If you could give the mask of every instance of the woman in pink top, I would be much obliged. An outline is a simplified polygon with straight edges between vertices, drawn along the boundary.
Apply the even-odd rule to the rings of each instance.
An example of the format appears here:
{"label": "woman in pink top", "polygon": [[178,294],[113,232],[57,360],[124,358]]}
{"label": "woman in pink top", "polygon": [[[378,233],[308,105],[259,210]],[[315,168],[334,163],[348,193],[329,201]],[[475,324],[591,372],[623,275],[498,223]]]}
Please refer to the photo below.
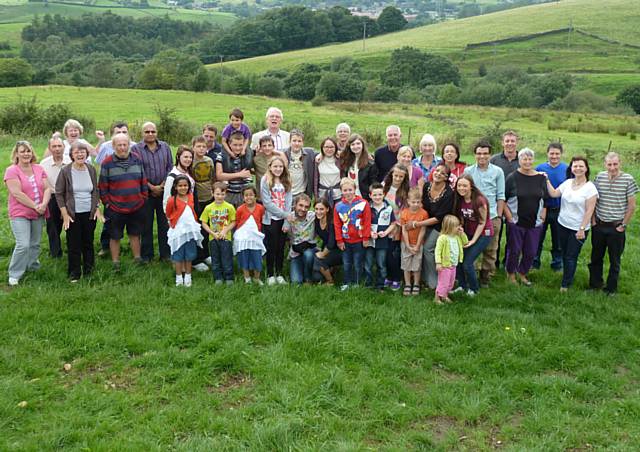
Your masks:
{"label": "woman in pink top", "polygon": [[37,270],[40,265],[38,260],[42,230],[45,215],[52,190],[44,169],[36,163],[36,158],[31,144],[25,141],[18,141],[12,151],[11,157],[12,165],[5,170],[4,180],[9,192],[8,206],[11,228],[15,238],[16,242],[8,269],[10,287],[18,284],[21,277],[28,270]]}

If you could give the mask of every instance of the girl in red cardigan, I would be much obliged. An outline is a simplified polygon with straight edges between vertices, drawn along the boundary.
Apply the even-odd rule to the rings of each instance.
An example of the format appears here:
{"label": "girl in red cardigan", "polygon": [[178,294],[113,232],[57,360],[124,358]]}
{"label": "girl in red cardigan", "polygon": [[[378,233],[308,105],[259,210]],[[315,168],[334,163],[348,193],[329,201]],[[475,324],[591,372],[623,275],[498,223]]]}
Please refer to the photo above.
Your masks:
{"label": "girl in red cardigan", "polygon": [[176,286],[183,286],[190,287],[192,283],[191,273],[192,267],[192,261],[197,257],[197,247],[201,247],[202,236],[195,212],[193,195],[191,191],[191,182],[186,175],[179,175],[174,178],[170,197],[167,202],[166,209],[166,215],[169,222],[169,229],[167,233],[168,242],[171,252],[171,258],[175,265],[176,275]]}
{"label": "girl in red cardigan", "polygon": [[242,269],[245,283],[251,283],[252,281],[259,285],[263,285],[260,276],[262,268],[262,257],[266,250],[264,243],[264,235],[261,231],[263,215],[265,211],[264,207],[256,202],[257,192],[255,186],[249,185],[242,190],[244,203],[236,210],[236,229],[233,238],[233,249],[234,253],[237,257],[238,265]]}

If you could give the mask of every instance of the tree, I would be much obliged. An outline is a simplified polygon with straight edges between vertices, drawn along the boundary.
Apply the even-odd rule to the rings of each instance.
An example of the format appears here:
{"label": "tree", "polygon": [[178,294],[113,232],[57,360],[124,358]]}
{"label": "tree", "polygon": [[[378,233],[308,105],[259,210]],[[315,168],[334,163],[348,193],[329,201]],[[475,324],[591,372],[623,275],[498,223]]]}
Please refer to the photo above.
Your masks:
{"label": "tree", "polygon": [[297,67],[291,75],[285,79],[284,85],[288,96],[295,99],[302,100],[311,100],[315,95],[317,85],[321,77],[321,68],[314,64],[305,63]]}
{"label": "tree", "polygon": [[365,87],[364,83],[358,78],[348,73],[325,72],[322,76],[317,85],[316,94],[325,98],[329,101],[340,101],[345,100],[358,101],[362,100]]}
{"label": "tree", "polygon": [[624,105],[627,105],[633,109],[635,113],[640,114],[640,84],[635,84],[627,87],[620,92],[617,97],[617,102]]}
{"label": "tree", "polygon": [[400,10],[392,6],[387,6],[382,12],[378,18],[377,23],[379,27],[383,33],[389,33],[402,30],[406,27],[407,21],[402,14]]}
{"label": "tree", "polygon": [[5,58],[0,60],[0,87],[5,87],[22,86],[30,84],[34,75],[34,71],[31,65],[25,60],[21,58]]}
{"label": "tree", "polygon": [[381,80],[386,86],[401,87],[407,86],[421,89],[429,85],[440,85],[450,83],[457,85],[460,83],[460,74],[458,69],[451,61],[444,57],[423,52],[418,49],[410,47],[404,47],[393,51],[388,65],[381,75]]}
{"label": "tree", "polygon": [[481,15],[482,11],[480,5],[473,3],[466,3],[468,4],[463,4],[459,11],[457,15],[458,18],[463,18]]}

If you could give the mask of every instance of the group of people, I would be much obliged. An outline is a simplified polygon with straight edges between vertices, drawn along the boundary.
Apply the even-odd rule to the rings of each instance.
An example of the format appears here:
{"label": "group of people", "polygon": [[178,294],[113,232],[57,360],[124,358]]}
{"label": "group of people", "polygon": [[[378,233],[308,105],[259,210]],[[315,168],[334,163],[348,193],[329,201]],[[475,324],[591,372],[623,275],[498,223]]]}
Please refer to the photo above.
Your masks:
{"label": "group of people", "polygon": [[[435,137],[425,133],[416,150],[402,144],[401,129],[394,124],[386,128],[386,144],[370,155],[365,140],[345,123],[338,124],[335,136],[322,139],[318,152],[305,145],[302,130],[281,131],[282,112],[273,106],[266,112],[266,129],[254,134],[244,122],[243,111],[234,108],[218,139],[218,129],[209,123],[189,144],[180,145],[174,157],[169,145],[158,138],[155,123],[143,123],[141,142],[132,142],[126,122],[113,123],[110,142],[100,130],[95,148],[82,138],[83,128],[77,121],[68,120],[61,134],[53,134],[40,165],[29,142],[17,141],[4,179],[9,192],[9,216],[16,243],[9,267],[9,285],[17,285],[25,272],[39,268],[39,244],[45,217],[51,258],[62,257],[60,233],[66,230],[69,279],[74,283],[94,270],[94,232],[98,221],[103,222],[100,255],[110,254],[114,270],[120,271],[120,243],[126,229],[134,261],[142,265],[154,259],[154,240],[161,260],[174,261],[177,286],[192,286],[191,269],[211,271],[216,285],[234,283],[234,257],[246,283],[262,284],[263,262],[268,285],[286,283],[283,264],[288,241],[289,279],[292,284],[319,282],[333,284],[341,268],[341,290],[362,284],[381,290],[401,290],[405,296],[418,295],[422,286],[435,290],[435,303],[450,302],[449,293],[461,291],[472,297],[492,279],[500,262],[502,235],[504,239],[504,265],[509,283],[531,285],[529,270],[540,267],[545,234],[551,233],[551,268],[562,273],[561,292],[572,286],[580,250],[592,230],[592,249],[589,286],[615,294],[627,227],[633,216],[638,188],[632,176],[621,171],[620,156],[610,151],[603,160],[606,168],[591,181],[587,158],[574,155],[568,164],[562,161],[563,147],[559,142],[548,145],[546,162],[534,167],[535,152],[528,148],[518,149],[518,135],[508,130],[502,137],[502,151],[494,153],[490,142],[480,141],[473,146],[475,164],[462,163],[458,143],[445,142],[438,157]],[[606,285],[603,279],[603,259],[608,251],[610,267]]]}

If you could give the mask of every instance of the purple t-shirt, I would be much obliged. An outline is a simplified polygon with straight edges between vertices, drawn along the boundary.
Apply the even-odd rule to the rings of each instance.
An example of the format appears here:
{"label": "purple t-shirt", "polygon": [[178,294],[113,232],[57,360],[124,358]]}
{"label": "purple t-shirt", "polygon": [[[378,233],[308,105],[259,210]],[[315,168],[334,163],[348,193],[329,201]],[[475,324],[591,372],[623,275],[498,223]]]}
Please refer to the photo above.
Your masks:
{"label": "purple t-shirt", "polygon": [[[18,165],[11,165],[6,169],[4,177],[4,182],[14,179],[20,182],[22,192],[35,202],[41,203],[44,195],[44,180],[47,178],[45,170],[38,164],[31,164],[33,175],[31,178],[24,173]],[[25,218],[31,220],[37,219],[40,216],[36,210],[28,207],[19,202],[15,197],[9,194],[8,203],[9,216],[11,219],[18,218]]]}
{"label": "purple t-shirt", "polygon": [[224,138],[228,140],[232,133],[237,131],[241,132],[245,139],[250,140],[252,134],[250,129],[245,123],[241,123],[240,129],[235,129],[231,124],[227,124],[224,128],[221,135]]}
{"label": "purple t-shirt", "polygon": [[[459,213],[464,221],[463,227],[466,234],[469,239],[473,238],[479,222],[479,217],[476,213],[471,202],[467,202],[462,199],[459,208]],[[488,210],[488,204],[486,200],[481,201],[487,210],[487,217],[482,235],[489,236],[493,236],[494,232],[493,229],[493,225],[489,217]]]}

